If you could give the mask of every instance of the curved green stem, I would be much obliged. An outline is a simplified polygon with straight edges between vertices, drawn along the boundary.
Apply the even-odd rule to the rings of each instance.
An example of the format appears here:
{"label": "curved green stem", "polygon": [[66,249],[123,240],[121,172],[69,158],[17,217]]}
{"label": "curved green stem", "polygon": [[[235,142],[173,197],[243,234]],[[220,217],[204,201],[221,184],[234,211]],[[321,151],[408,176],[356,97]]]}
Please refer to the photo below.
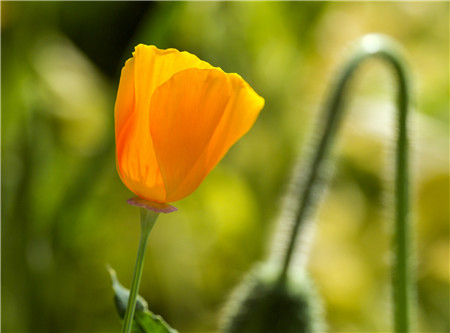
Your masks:
{"label": "curved green stem", "polygon": [[398,51],[398,46],[389,38],[378,35],[367,35],[362,40],[347,65],[339,75],[330,98],[324,109],[324,122],[319,129],[320,140],[312,150],[313,154],[310,161],[302,171],[305,176],[300,195],[300,204],[295,214],[295,219],[288,247],[285,253],[280,280],[285,279],[296,244],[299,229],[317,203],[318,195],[314,194],[320,189],[324,174],[324,163],[334,141],[339,123],[342,117],[344,100],[350,79],[362,62],[369,58],[380,57],[391,66],[398,81],[398,94],[396,103],[398,114],[395,166],[395,232],[393,242],[394,252],[393,275],[393,298],[395,313],[395,333],[409,333],[409,309],[411,286],[410,279],[409,246],[409,227],[408,152],[407,120],[409,99],[409,91],[407,73]]}
{"label": "curved green stem", "polygon": [[148,237],[153,226],[154,225],[159,214],[150,210],[141,207],[141,233],[138,251],[132,283],[126,311],[123,323],[122,329],[122,333],[128,333],[131,331],[135,309],[138,292],[142,274],[144,259],[145,254],[147,245]]}

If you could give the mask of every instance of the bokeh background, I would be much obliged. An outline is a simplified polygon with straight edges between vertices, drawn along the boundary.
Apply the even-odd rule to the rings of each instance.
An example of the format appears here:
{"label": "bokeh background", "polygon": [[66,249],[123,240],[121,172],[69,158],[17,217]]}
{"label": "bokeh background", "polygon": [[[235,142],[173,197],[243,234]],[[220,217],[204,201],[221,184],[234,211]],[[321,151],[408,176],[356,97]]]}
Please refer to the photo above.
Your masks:
{"label": "bokeh background", "polygon": [[[414,229],[417,259],[417,312],[414,318],[419,332],[450,332],[449,317],[449,2],[392,2],[1,2],[1,327],[3,332],[119,332],[120,323],[112,302],[113,295],[105,265],[110,263],[125,286],[130,286],[139,235],[139,210],[124,203],[132,195],[117,176],[114,153],[113,110],[121,68],[138,42],[186,50],[226,71],[240,73],[267,102],[254,127],[227,155],[194,194],[176,204],[180,212],[161,216],[150,237],[141,289],[151,308],[181,332],[216,332],[222,308],[228,296],[249,269],[268,256],[283,197],[296,161],[301,161],[331,81],[353,43],[366,33],[379,32],[392,36],[403,45],[412,72],[414,111],[411,121]],[[307,266],[322,296],[330,332],[386,332],[391,330],[389,271],[391,213],[392,165],[394,110],[392,104],[395,82],[383,65],[375,60],[364,65],[354,81],[347,118],[335,151],[334,175],[315,219],[317,229]]]}

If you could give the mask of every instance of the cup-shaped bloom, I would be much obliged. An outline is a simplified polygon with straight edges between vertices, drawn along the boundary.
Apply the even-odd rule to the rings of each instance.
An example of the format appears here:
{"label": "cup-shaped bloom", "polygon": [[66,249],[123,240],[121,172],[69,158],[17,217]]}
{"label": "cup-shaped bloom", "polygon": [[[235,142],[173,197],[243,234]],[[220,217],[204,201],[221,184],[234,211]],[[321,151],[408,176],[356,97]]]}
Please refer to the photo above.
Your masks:
{"label": "cup-shaped bloom", "polygon": [[124,184],[139,197],[148,201],[166,203],[180,200],[193,192],[234,143],[248,131],[254,123],[264,104],[264,100],[237,74],[228,74],[187,52],[180,52],[174,49],[161,50],[155,47],[140,44],[136,47],[132,58],[127,60],[122,70],[115,107],[115,123],[116,159],[118,172]]}

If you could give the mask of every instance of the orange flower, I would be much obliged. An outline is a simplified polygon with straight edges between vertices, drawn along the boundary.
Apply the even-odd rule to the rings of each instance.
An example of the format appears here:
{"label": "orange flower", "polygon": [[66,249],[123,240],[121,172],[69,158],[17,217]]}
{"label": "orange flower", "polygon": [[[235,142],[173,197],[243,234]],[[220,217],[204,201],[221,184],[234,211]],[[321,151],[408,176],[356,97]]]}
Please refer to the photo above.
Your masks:
{"label": "orange flower", "polygon": [[264,104],[264,100],[237,74],[228,74],[191,54],[173,49],[161,50],[155,47],[140,44],[136,47],[132,58],[127,60],[122,70],[115,107],[116,160],[118,172],[124,184],[141,199],[153,202],[165,203],[180,200],[193,192],[234,143],[251,128]]}

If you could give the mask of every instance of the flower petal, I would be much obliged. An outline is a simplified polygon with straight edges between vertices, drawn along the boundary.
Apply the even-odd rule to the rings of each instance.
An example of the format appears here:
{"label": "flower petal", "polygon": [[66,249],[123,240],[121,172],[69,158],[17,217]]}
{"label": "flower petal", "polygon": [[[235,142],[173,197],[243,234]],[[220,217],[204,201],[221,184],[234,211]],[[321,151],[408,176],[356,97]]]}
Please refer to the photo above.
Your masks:
{"label": "flower petal", "polygon": [[134,73],[135,63],[133,58],[131,58],[126,61],[125,65],[122,70],[118,90],[115,107],[115,135],[117,139],[120,133],[124,128],[125,122],[130,116],[134,110],[135,104],[135,98]]}
{"label": "flower petal", "polygon": [[[135,59],[132,58],[127,60],[122,70],[115,106],[115,127],[116,149],[116,163],[119,175],[123,182],[130,190],[137,194],[142,192],[146,192],[140,183],[139,176],[137,154],[133,154],[133,147],[129,142],[135,137],[136,123],[132,121],[135,114]],[[163,191],[161,197],[165,197],[165,190],[162,185]],[[160,182],[162,184],[162,178]]]}
{"label": "flower petal", "polygon": [[222,117],[221,121],[209,143],[208,149],[205,153],[206,164],[213,168],[222,158],[233,144],[245,134],[252,127],[265,103],[264,99],[260,96],[237,74],[227,74],[231,86],[232,94]]}
{"label": "flower petal", "polygon": [[122,180],[129,189],[137,195],[148,200],[160,202],[165,201],[166,196],[165,188],[153,147],[153,143],[148,126],[142,124],[148,124],[149,116],[150,100],[155,89],[166,81],[175,73],[181,70],[192,67],[199,68],[213,68],[211,65],[186,52],[180,52],[174,49],[160,50],[153,46],[148,46],[140,44],[136,48],[132,59],[128,60],[123,68],[115,107],[117,159],[118,170]]}
{"label": "flower petal", "polygon": [[219,69],[200,70],[196,69],[187,69],[176,74],[168,81],[156,90],[151,101],[149,124],[156,154],[166,189],[166,203],[179,200],[193,192],[236,140],[242,136],[253,124],[265,101],[260,97],[237,74],[227,74]]}
{"label": "flower petal", "polygon": [[135,49],[133,56],[136,62],[136,68],[135,72],[136,82],[136,109],[142,111],[148,111],[152,95],[157,88],[168,80],[176,73],[189,68],[196,68],[207,69],[214,68],[208,63],[201,60],[196,56],[187,52],[181,52],[175,49],[161,50],[152,45],[150,46],[139,44]]}

